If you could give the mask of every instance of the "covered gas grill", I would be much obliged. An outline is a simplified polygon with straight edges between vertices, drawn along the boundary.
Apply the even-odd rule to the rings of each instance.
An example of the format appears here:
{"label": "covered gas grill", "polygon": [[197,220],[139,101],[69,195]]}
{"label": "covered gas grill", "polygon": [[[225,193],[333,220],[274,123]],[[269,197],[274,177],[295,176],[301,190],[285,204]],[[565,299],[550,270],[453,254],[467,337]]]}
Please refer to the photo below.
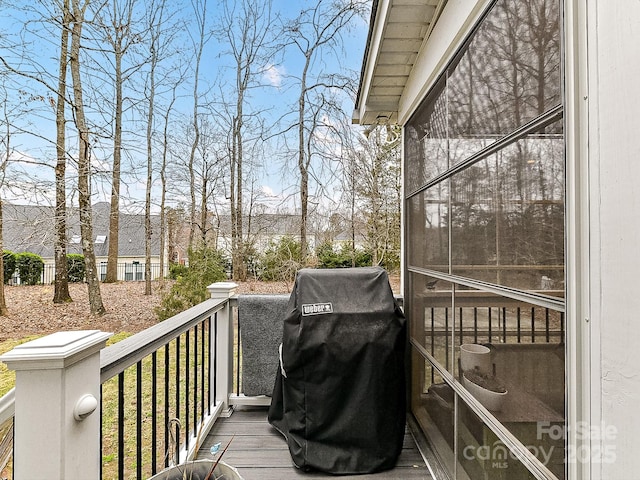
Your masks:
{"label": "covered gas grill", "polygon": [[386,273],[381,267],[364,268],[301,270],[298,274],[284,320],[281,366],[277,374],[268,421],[285,436],[294,465],[305,470],[318,470],[333,474],[368,473],[393,468],[401,451],[405,429],[405,319],[393,296]]}

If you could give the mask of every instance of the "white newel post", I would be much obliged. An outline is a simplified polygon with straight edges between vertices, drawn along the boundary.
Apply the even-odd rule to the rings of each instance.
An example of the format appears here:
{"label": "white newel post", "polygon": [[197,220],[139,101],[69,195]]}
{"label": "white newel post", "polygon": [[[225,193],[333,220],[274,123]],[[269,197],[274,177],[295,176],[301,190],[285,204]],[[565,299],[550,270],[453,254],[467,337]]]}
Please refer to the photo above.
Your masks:
{"label": "white newel post", "polygon": [[51,480],[99,479],[101,458],[100,427],[100,353],[111,333],[94,330],[55,333],[21,345],[0,357],[9,368],[16,371],[15,406],[14,479]]}
{"label": "white newel post", "polygon": [[[210,374],[215,375],[216,395],[215,402],[221,401],[223,405],[222,411],[224,415],[230,415],[229,404],[229,397],[233,388],[233,347],[234,343],[233,332],[233,312],[228,301],[224,308],[218,312],[218,334],[215,349],[211,354],[216,354],[217,364],[217,371]],[[228,299],[235,295],[235,291],[238,285],[232,282],[218,282],[208,286],[207,289],[212,299]],[[215,381],[212,377],[211,382]]]}

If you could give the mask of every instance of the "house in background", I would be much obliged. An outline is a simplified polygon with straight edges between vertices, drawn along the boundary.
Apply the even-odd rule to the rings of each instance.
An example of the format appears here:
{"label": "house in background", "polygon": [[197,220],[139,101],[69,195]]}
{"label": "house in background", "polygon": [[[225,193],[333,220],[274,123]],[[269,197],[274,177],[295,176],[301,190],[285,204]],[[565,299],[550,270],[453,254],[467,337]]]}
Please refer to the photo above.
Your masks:
{"label": "house in background", "polygon": [[[277,244],[285,237],[290,237],[299,242],[300,236],[300,215],[291,213],[273,213],[261,212],[243,217],[243,236],[257,251],[262,253],[273,244]],[[219,222],[217,232],[217,247],[231,256],[232,244],[231,233],[231,220],[229,215],[219,216]],[[307,240],[310,251],[316,248],[318,235],[310,226],[307,235]]]}
{"label": "house in background", "polygon": [[[640,396],[640,329],[634,325],[640,309],[637,278],[640,271],[640,223],[635,216],[640,207],[639,75],[640,3],[585,0],[374,0],[354,121],[363,125],[401,125],[403,138],[403,281],[405,307],[410,326],[411,366],[411,413],[434,451],[436,478],[477,479],[637,479],[640,459],[636,452],[640,425],[637,407]],[[467,343],[489,354],[488,368],[508,389],[501,406],[489,405],[462,368]]]}
{"label": "house in background", "polygon": [[[16,205],[4,203],[3,208],[3,233],[4,249],[17,253],[30,252],[41,256],[45,262],[44,283],[51,283],[54,278],[54,250],[55,240],[54,217],[54,207],[48,207],[29,205]],[[120,213],[119,230],[118,280],[129,281],[144,281],[145,259],[145,236],[144,215]],[[105,279],[109,244],[109,221],[110,207],[108,203],[102,202],[93,205],[93,231],[96,262],[100,279]],[[152,229],[151,250],[152,280],[159,276],[159,262],[167,263],[167,253],[160,253],[160,215],[152,215],[151,220]],[[82,254],[79,218],[77,210],[69,209],[69,219],[67,223],[67,254]]]}

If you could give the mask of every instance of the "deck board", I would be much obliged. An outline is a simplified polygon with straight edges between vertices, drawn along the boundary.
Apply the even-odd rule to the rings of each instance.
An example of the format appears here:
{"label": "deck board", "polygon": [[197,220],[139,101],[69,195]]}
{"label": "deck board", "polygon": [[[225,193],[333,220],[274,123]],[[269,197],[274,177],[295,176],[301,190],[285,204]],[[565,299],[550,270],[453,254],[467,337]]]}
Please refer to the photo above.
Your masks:
{"label": "deck board", "polygon": [[[263,408],[247,408],[237,410],[231,417],[219,419],[204,442],[200,450],[199,459],[215,457],[210,452],[211,446],[219,442],[221,451],[228,443],[228,449],[222,459],[227,463],[234,466],[245,480],[282,480],[306,478],[336,478],[335,476],[317,472],[311,473],[302,472],[293,465],[284,437],[267,422],[267,411]],[[339,476],[342,479],[375,480],[433,480],[411,435],[407,433],[404,440],[403,449],[395,469],[375,474]]]}

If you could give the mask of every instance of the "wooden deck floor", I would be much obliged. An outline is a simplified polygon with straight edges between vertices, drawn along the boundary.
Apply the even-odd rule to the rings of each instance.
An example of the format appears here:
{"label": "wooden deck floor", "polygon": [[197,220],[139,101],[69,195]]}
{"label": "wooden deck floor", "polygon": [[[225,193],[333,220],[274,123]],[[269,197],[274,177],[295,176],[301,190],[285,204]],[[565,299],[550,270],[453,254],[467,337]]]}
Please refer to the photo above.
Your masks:
{"label": "wooden deck floor", "polygon": [[403,450],[395,470],[373,474],[336,477],[332,475],[317,473],[304,473],[293,466],[284,437],[267,423],[267,411],[263,408],[236,410],[231,417],[218,420],[200,450],[199,459],[214,457],[210,453],[211,446],[220,441],[222,450],[233,436],[235,436],[223,458],[225,462],[236,467],[240,475],[246,480],[282,480],[306,478],[333,478],[367,480],[434,480],[421,456],[411,435],[406,432]]}

